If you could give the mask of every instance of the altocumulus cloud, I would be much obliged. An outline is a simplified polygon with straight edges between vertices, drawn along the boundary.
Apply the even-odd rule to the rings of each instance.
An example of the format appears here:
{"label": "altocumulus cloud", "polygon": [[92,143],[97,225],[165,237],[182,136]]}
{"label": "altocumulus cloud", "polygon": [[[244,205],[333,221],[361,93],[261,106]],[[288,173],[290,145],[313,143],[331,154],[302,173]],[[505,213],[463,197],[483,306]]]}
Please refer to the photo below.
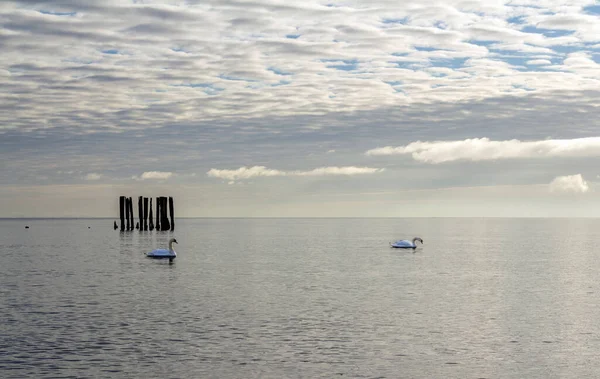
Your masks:
{"label": "altocumulus cloud", "polygon": [[587,182],[583,178],[581,174],[576,175],[562,176],[557,177],[549,184],[549,188],[550,192],[557,193],[585,193],[589,191],[589,187]]}
{"label": "altocumulus cloud", "polygon": [[2,62],[0,73],[0,102],[12,111],[0,113],[0,129],[38,130],[56,128],[79,132],[83,129],[130,130],[188,122],[210,121],[219,118],[321,114],[325,112],[368,110],[422,103],[467,101],[532,92],[542,97],[557,90],[598,91],[600,68],[596,58],[599,26],[594,0],[577,0],[566,6],[564,1],[482,1],[446,0],[441,6],[417,0],[352,2],[310,0],[285,2],[269,0],[243,1],[139,1],[5,0],[0,3]]}
{"label": "altocumulus cloud", "polygon": [[494,141],[487,138],[478,138],[454,141],[438,141],[428,142],[417,141],[404,146],[395,147],[389,146],[367,150],[366,155],[374,156],[411,154],[412,158],[417,161],[434,164],[463,160],[478,161],[523,158],[576,157],[600,156],[600,137],[590,137],[588,138],[553,140],[529,141],[512,140]]}
{"label": "altocumulus cloud", "polygon": [[251,167],[243,167],[233,170],[225,169],[221,170],[213,168],[207,172],[208,176],[232,181],[257,177],[290,176],[348,176],[368,174],[372,174],[384,171],[385,170],[380,168],[360,167],[351,166],[341,167],[322,167],[307,171],[283,171],[274,169],[270,169],[264,166],[255,166]]}

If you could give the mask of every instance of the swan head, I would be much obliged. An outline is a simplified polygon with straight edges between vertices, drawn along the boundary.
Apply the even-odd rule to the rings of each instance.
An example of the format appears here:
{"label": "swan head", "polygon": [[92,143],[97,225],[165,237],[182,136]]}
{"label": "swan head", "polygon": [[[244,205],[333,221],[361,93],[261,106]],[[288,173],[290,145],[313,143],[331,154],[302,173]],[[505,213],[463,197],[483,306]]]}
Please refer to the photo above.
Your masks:
{"label": "swan head", "polygon": [[419,237],[415,237],[413,240],[413,244],[417,241],[418,241],[422,244],[423,244],[423,240]]}
{"label": "swan head", "polygon": [[173,239],[170,239],[169,244],[175,243],[178,244],[177,240],[175,238],[171,238]]}

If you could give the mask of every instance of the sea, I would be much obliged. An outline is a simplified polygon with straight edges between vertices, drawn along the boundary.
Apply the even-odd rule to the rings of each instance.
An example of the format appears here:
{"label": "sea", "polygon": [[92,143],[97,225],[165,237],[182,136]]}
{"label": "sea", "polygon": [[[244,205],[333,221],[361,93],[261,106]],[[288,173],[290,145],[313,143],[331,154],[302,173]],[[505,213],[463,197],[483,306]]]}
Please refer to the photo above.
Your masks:
{"label": "sea", "polygon": [[[474,378],[596,378],[600,376],[600,219],[468,218],[201,218],[176,220],[175,231],[113,231],[113,219],[1,219],[0,224],[0,378]],[[155,248],[166,248],[170,238],[177,238],[175,261],[146,259],[145,253]],[[390,249],[389,242],[419,236],[425,242],[414,250]]]}

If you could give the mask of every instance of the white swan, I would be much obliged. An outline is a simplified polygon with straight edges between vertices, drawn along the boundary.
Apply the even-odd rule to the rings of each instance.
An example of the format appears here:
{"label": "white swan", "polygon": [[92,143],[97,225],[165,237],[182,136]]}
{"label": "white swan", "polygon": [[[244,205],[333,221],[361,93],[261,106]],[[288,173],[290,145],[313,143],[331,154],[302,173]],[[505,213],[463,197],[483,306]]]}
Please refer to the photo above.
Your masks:
{"label": "white swan", "polygon": [[416,238],[413,238],[412,242],[407,240],[400,240],[393,243],[390,243],[390,246],[394,248],[410,248],[414,249],[418,246],[416,246],[416,241],[418,241],[422,244],[423,244],[423,240],[419,237],[414,237]]}
{"label": "white swan", "polygon": [[173,238],[169,240],[169,248],[167,249],[156,249],[146,254],[147,257],[158,259],[163,259],[168,258],[171,262],[177,257],[177,253],[173,250],[173,243],[178,243],[176,239],[174,238]]}

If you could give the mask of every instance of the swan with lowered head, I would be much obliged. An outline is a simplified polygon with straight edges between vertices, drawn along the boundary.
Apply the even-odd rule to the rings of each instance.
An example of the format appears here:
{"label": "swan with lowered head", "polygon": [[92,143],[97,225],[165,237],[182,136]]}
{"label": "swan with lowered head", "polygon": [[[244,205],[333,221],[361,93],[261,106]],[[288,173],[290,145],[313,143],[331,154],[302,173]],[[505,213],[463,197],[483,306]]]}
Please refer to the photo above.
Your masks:
{"label": "swan with lowered head", "polygon": [[173,238],[169,240],[169,248],[167,249],[156,249],[152,251],[147,253],[146,256],[150,258],[160,259],[164,259],[167,258],[171,261],[177,257],[177,253],[173,250],[173,243],[178,243],[176,239],[174,238]]}
{"label": "swan with lowered head", "polygon": [[416,241],[419,241],[423,245],[423,241],[420,237],[416,237],[412,239],[412,242],[407,240],[400,240],[393,243],[390,243],[390,246],[394,248],[407,248],[416,249]]}

